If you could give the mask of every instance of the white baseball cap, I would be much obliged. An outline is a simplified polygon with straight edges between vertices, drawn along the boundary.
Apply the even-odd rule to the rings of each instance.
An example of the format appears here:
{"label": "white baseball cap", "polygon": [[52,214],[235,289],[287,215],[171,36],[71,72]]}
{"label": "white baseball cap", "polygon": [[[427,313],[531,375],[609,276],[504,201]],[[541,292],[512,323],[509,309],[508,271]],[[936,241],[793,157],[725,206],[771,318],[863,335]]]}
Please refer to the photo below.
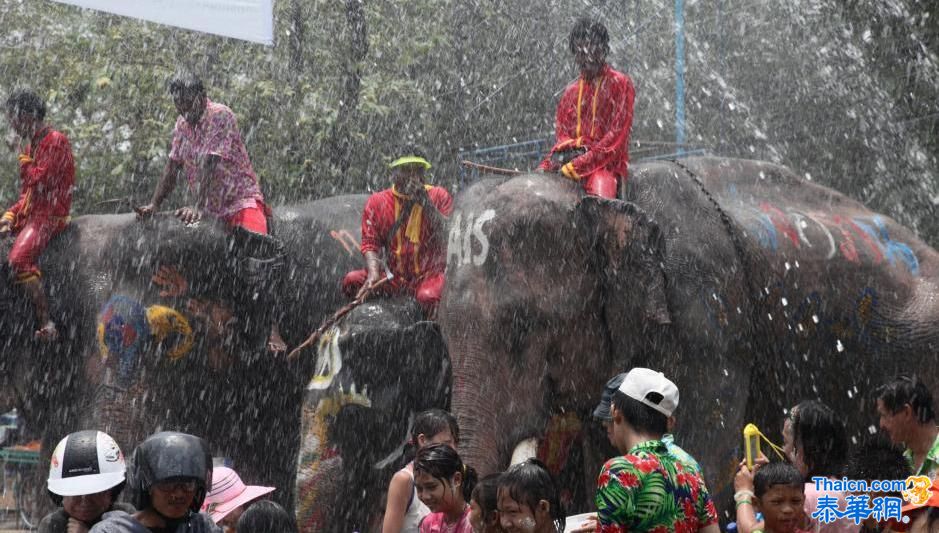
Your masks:
{"label": "white baseball cap", "polygon": [[[633,368],[626,375],[618,390],[627,396],[662,413],[667,417],[671,416],[678,405],[679,399],[679,392],[677,386],[660,372],[645,368]],[[657,404],[647,398],[649,393],[657,393],[663,397]]]}

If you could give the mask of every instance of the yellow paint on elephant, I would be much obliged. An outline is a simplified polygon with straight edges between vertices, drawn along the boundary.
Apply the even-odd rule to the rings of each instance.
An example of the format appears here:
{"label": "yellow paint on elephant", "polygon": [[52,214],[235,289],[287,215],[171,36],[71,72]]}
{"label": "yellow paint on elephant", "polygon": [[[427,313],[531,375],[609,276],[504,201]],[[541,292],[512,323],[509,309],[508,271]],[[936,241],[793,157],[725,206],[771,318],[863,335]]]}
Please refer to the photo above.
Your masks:
{"label": "yellow paint on elephant", "polygon": [[306,481],[298,483],[298,495],[297,514],[300,524],[306,524],[313,520],[314,512],[318,503],[317,499],[319,495],[316,484],[316,475],[323,460],[332,456],[328,446],[328,418],[336,416],[345,405],[358,405],[370,407],[370,402],[364,396],[354,393],[340,393],[336,395],[320,399],[310,417],[309,408],[304,408],[303,418],[310,421],[302,439],[301,454],[299,462],[299,477]]}
{"label": "yellow paint on elephant", "polygon": [[157,342],[162,342],[172,333],[180,334],[182,338],[167,355],[172,360],[177,360],[186,355],[191,349],[194,341],[191,327],[187,319],[180,312],[168,307],[156,305],[147,308],[146,312],[147,320],[150,326],[151,334]]}

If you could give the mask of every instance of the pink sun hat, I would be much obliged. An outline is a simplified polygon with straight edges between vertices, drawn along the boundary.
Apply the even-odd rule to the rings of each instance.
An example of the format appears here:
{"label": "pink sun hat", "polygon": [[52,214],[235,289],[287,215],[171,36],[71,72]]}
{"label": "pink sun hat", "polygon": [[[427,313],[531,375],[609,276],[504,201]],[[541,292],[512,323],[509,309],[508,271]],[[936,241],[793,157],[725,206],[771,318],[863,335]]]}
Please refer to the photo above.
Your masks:
{"label": "pink sun hat", "polygon": [[212,487],[206,497],[202,510],[210,515],[213,522],[217,523],[236,508],[275,490],[275,487],[252,486],[246,486],[235,471],[227,467],[214,467],[212,474]]}

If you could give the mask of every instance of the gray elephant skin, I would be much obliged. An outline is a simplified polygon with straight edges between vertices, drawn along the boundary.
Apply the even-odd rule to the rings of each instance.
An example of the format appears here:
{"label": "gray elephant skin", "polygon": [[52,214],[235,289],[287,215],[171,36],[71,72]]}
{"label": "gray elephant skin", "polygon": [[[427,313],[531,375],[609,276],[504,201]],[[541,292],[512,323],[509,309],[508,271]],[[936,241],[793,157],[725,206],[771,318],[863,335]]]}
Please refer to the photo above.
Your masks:
{"label": "gray elephant skin", "polygon": [[[457,197],[449,235],[447,281],[439,316],[453,366],[452,408],[462,428],[461,455],[483,474],[504,469],[516,444],[527,438],[545,438],[545,425],[560,413],[576,413],[590,442],[603,443],[602,429],[586,422],[608,378],[635,365],[662,370],[680,389],[675,440],[700,461],[712,492],[726,505],[741,447],[744,424],[754,421],[769,435],[778,435],[786,408],[804,399],[821,399],[843,416],[852,436],[859,436],[877,425],[872,389],[895,373],[916,371],[933,387],[939,385],[937,346],[939,342],[939,255],[909,230],[837,192],[802,178],[783,167],[763,162],[706,157],[633,165],[621,202],[582,196],[578,184],[539,173],[476,183]],[[587,507],[605,451],[585,454],[584,489],[574,507]]]}
{"label": "gray elephant skin", "polygon": [[[112,433],[127,453],[146,436],[160,429],[182,430],[204,437],[213,447],[214,455],[228,458],[246,481],[277,485],[273,498],[294,509],[302,412],[315,417],[322,401],[354,389],[363,400],[344,415],[345,406],[315,420],[335,440],[361,429],[356,445],[337,452],[346,464],[374,464],[390,456],[395,459],[412,411],[445,404],[450,389],[446,350],[436,325],[422,321],[414,306],[395,300],[371,302],[348,317],[333,333],[332,357],[339,353],[343,362],[325,386],[307,391],[311,376],[323,370],[323,344],[306,351],[295,361],[272,357],[265,346],[271,322],[277,320],[287,344],[295,347],[346,301],[338,284],[345,272],[363,266],[357,238],[365,195],[329,198],[275,209],[274,239],[239,231],[228,232],[207,220],[188,228],[167,215],[142,223],[130,215],[90,215],[78,217],[43,253],[41,265],[54,319],[60,326],[60,338],[51,344],[32,341],[32,311],[23,295],[7,283],[0,285],[0,366],[17,392],[18,404],[35,436],[43,440],[42,466],[47,466],[52,447],[67,432],[93,427]],[[344,483],[315,491],[308,484],[300,505],[320,508],[322,523],[358,521],[348,507],[365,489],[361,485],[390,474],[394,461],[388,459],[383,470],[354,478],[344,474]],[[165,335],[157,335],[161,318],[177,326]],[[335,457],[340,444],[327,441],[316,443]],[[330,426],[341,417],[352,420],[343,433]],[[38,469],[36,486],[44,486],[45,468]],[[416,393],[416,383],[429,384],[423,397]],[[5,257],[10,243],[5,240],[0,257]],[[186,342],[185,327],[192,331],[191,344]],[[279,268],[282,276],[267,275]],[[322,505],[326,500],[345,504]]]}

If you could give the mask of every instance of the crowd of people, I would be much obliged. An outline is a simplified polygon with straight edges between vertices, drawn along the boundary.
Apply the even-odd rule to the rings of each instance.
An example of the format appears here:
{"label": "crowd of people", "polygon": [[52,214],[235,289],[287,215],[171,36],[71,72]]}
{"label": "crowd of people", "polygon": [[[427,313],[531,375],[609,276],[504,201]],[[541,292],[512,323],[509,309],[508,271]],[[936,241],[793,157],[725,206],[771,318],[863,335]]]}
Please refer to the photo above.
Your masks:
{"label": "crowd of people", "polygon": [[[277,503],[262,498],[274,491],[274,487],[246,486],[237,473],[229,467],[215,466],[206,444],[201,438],[184,433],[162,432],[150,436],[135,449],[128,469],[123,452],[113,438],[100,431],[88,430],[69,434],[59,442],[52,455],[47,488],[49,496],[59,508],[43,518],[38,527],[39,533],[140,533],[155,532],[178,533],[249,532],[294,533],[298,531],[295,518]],[[129,503],[117,501],[127,487]]]}
{"label": "crowd of people", "polygon": [[[663,373],[647,368],[634,368],[609,380],[592,415],[605,426],[607,437],[620,454],[606,461],[597,477],[593,511],[569,524],[557,480],[539,459],[530,458],[502,472],[482,477],[459,456],[460,433],[457,419],[448,412],[437,408],[420,413],[414,421],[411,438],[413,460],[391,477],[380,530],[389,533],[559,533],[563,531],[719,533],[718,516],[699,464],[672,437],[680,390]],[[899,376],[876,389],[877,418],[886,437],[872,438],[850,453],[846,429],[835,411],[813,399],[793,406],[781,429],[784,444],[779,462],[760,454],[750,465],[742,460],[734,480],[737,531],[741,533],[936,533],[939,529],[939,437],[933,397],[927,385],[915,376]],[[62,439],[52,455],[47,492],[59,508],[44,518],[39,527],[40,533],[211,532],[296,532],[296,522],[280,505],[266,499],[275,487],[246,485],[233,468],[214,466],[206,445],[200,437],[165,431],[149,437],[135,449],[129,471],[117,442],[103,432],[91,430],[71,434]],[[879,497],[914,498],[904,492],[921,488],[920,501],[908,501],[894,517],[848,513],[826,521],[820,512],[826,499],[838,510],[848,511],[848,500],[862,496],[866,504]],[[909,480],[913,475],[932,482],[892,494],[872,491],[860,494],[820,487],[817,480]],[[129,504],[118,501],[126,485],[130,491]]]}

